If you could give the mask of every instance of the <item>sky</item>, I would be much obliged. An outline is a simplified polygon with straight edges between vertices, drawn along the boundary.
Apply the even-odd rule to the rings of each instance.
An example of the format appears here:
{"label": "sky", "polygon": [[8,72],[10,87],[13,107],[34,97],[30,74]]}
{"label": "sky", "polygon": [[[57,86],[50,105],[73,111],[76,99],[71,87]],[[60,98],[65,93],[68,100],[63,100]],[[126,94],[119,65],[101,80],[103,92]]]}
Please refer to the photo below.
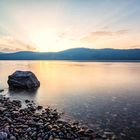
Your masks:
{"label": "sky", "polygon": [[107,48],[123,49],[134,48],[140,48],[140,0],[1,0],[0,3],[0,52],[32,51],[47,52],[66,50],[66,49],[83,47],[88,48],[96,48],[94,49]]}

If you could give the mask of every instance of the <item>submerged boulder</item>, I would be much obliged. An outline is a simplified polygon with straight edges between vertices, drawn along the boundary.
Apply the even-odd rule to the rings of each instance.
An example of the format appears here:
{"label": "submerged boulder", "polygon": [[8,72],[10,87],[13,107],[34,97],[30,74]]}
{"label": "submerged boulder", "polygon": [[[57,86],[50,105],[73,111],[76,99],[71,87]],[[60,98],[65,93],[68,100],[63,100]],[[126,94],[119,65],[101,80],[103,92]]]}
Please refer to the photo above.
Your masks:
{"label": "submerged boulder", "polygon": [[37,89],[40,85],[40,83],[35,75],[35,74],[30,71],[17,71],[15,72],[11,75],[8,76],[8,80],[7,82],[9,86],[10,89],[22,89],[33,90]]}

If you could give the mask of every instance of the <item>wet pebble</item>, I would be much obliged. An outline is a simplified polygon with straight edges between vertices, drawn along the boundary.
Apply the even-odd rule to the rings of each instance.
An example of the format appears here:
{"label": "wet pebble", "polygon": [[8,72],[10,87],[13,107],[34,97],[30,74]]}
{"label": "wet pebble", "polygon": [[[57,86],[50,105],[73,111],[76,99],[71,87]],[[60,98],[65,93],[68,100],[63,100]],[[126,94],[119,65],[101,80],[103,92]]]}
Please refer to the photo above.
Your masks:
{"label": "wet pebble", "polygon": [[78,122],[70,123],[62,119],[56,109],[54,109],[54,110],[49,107],[45,109],[44,110],[42,106],[38,106],[28,100],[25,100],[25,103],[27,103],[26,107],[21,109],[22,105],[21,101],[17,100],[10,100],[10,99],[3,96],[0,96],[0,140],[51,140],[58,140],[67,139],[71,140],[75,139],[84,140],[89,140],[94,138],[94,131],[90,129],[85,129],[80,126]]}

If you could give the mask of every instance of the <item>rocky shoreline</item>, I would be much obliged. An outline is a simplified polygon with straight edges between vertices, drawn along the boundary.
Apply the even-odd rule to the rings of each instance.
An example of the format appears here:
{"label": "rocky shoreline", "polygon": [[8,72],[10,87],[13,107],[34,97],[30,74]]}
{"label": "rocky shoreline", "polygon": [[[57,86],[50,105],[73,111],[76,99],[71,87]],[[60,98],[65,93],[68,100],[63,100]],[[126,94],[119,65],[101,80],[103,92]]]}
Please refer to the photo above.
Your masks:
{"label": "rocky shoreline", "polygon": [[88,128],[85,128],[79,125],[79,123],[77,122],[69,123],[60,118],[62,114],[60,113],[55,109],[48,108],[44,108],[41,106],[36,105],[33,101],[27,100],[25,100],[26,107],[23,108],[20,100],[12,100],[9,98],[2,95],[0,97],[0,140],[99,140],[106,139],[99,135],[99,134]]}

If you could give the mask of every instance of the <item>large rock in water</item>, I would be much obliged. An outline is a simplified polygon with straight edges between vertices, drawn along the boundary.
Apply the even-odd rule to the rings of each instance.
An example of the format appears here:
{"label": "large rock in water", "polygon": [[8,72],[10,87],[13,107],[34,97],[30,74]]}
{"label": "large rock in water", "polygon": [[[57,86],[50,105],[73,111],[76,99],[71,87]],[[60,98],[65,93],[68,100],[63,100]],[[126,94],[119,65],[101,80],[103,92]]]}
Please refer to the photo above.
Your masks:
{"label": "large rock in water", "polygon": [[40,85],[40,83],[35,75],[35,74],[30,71],[17,71],[15,72],[11,75],[9,75],[8,80],[8,82],[7,80],[10,89],[22,89],[33,90],[37,89]]}

